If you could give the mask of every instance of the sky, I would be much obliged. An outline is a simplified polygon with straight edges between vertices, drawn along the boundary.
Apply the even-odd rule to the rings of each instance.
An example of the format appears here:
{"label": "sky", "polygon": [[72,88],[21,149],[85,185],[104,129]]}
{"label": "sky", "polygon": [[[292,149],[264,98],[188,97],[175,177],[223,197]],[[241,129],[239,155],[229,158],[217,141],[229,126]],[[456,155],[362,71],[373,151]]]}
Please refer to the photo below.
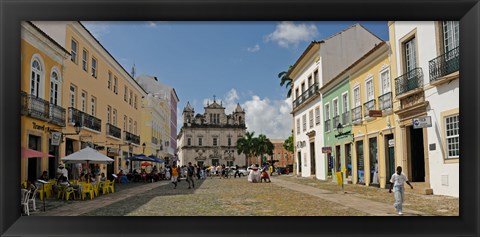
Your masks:
{"label": "sky", "polygon": [[359,23],[382,40],[388,41],[388,29],[387,22],[349,22],[345,21],[301,22],[276,22],[272,21],[252,22],[144,22],[137,21],[133,22],[82,22],[85,26],[122,66],[130,73],[134,64],[137,76],[143,74],[157,77],[161,82],[174,88],[179,98],[178,108],[178,130],[182,124],[182,112],[188,101],[194,108],[196,113],[203,113],[208,102],[212,102],[214,98],[225,107],[226,114],[231,114],[238,103],[246,112],[246,121],[247,131],[254,132],[256,136],[263,133],[270,139],[286,139],[292,133],[291,116],[292,107],[291,100],[286,97],[287,89],[279,85],[278,74],[294,64],[312,40],[320,41],[357,23]]}

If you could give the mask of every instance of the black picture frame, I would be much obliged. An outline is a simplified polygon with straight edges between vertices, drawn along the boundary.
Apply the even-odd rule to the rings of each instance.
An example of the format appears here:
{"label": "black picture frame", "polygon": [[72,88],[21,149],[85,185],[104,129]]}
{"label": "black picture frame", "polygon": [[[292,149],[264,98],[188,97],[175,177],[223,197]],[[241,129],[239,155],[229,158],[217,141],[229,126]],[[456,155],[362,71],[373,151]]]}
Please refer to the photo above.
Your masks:
{"label": "black picture frame", "polygon": [[[480,5],[478,0],[437,0],[433,1],[421,0],[326,0],[322,1],[304,0],[299,1],[289,0],[272,1],[264,0],[180,0],[176,1],[166,0],[121,1],[109,0],[96,1],[90,0],[73,1],[51,0],[28,1],[16,0],[0,0],[1,59],[0,76],[0,236],[197,236],[283,236],[424,236],[479,236],[479,208],[479,133],[479,83]],[[20,22],[24,20],[231,20],[245,20],[249,21],[278,20],[460,20],[460,108],[460,131],[462,160],[460,164],[460,217],[258,217],[73,217],[21,217],[18,186],[20,178]]]}

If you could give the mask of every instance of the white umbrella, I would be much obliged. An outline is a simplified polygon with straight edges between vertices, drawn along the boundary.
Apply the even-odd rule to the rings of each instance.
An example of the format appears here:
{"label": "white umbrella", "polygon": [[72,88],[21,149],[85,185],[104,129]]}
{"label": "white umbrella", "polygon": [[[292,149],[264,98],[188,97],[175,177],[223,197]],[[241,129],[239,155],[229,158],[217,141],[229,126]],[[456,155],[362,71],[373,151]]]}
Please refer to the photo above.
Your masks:
{"label": "white umbrella", "polygon": [[85,161],[88,165],[90,163],[99,164],[105,164],[113,162],[114,160],[89,147],[86,147],[86,148],[71,154],[65,157],[64,157],[60,159],[66,163],[85,163]]}

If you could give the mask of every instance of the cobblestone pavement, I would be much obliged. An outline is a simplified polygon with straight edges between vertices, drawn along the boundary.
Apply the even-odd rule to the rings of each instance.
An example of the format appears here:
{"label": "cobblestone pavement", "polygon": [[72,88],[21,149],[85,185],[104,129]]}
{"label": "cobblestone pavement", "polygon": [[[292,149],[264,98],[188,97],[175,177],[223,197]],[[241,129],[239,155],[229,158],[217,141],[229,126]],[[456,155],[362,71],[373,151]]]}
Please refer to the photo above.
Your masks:
{"label": "cobblestone pavement", "polygon": [[[173,185],[167,181],[151,183],[116,184],[116,193],[103,195],[92,200],[76,201],[54,201],[49,199],[46,212],[36,210],[32,215],[62,216],[66,215],[103,216],[356,216],[381,215],[394,215],[393,200],[393,194],[389,194],[387,190],[353,185],[345,185],[346,194],[342,194],[339,186],[334,183],[303,178],[290,176],[272,176],[272,183],[260,183],[256,184],[248,183],[245,177],[224,179],[216,177],[203,180],[195,180],[195,189],[189,189],[185,180],[179,183],[177,189],[173,189]],[[455,209],[448,205],[456,200],[443,197],[411,194],[407,193],[405,207],[413,215],[452,215]],[[446,206],[439,206],[440,200],[447,200]],[[37,208],[43,208],[41,201],[37,200]],[[449,210],[449,212],[433,211],[433,209],[442,210]],[[411,200],[418,200],[420,204],[413,204]],[[440,199],[432,204],[427,201]],[[381,209],[383,214],[372,211]],[[458,216],[458,198],[456,210]],[[422,205],[429,203],[428,207]]]}

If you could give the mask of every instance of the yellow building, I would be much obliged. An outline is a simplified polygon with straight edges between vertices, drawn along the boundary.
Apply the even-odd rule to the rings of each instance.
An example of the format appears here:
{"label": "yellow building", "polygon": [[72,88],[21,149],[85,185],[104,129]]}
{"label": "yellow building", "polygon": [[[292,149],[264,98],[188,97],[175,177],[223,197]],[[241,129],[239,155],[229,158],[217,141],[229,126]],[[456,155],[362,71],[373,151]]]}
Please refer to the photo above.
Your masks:
{"label": "yellow building", "polygon": [[[67,109],[67,126],[61,131],[65,134],[75,134],[74,124],[81,125],[80,134],[66,136],[60,147],[62,157],[88,146],[93,147],[115,160],[112,164],[96,167],[90,166],[100,173],[111,174],[127,168],[126,156],[143,153],[140,139],[141,129],[141,99],[147,94],[131,76],[84,26],[79,22],[74,21],[70,22],[35,22],[33,23],[45,32],[66,49],[71,55],[70,59],[65,60],[65,76],[63,81],[62,102],[63,107]],[[82,168],[73,166],[68,166],[75,177]]]}
{"label": "yellow building", "polygon": [[353,155],[352,163],[353,167],[353,183],[377,186],[384,188],[390,177],[395,171],[395,148],[394,144],[395,124],[393,112],[393,103],[394,93],[392,80],[390,70],[390,48],[388,43],[380,43],[375,49],[368,53],[357,63],[355,72],[351,76],[350,86],[352,115],[352,128],[354,136]]}
{"label": "yellow building", "polygon": [[65,125],[65,108],[61,106],[61,92],[64,85],[64,61],[68,58],[69,54],[66,50],[47,35],[39,29],[29,22],[22,22],[21,27],[21,135],[21,147],[35,150],[54,155],[54,157],[28,158],[22,157],[21,162],[21,181],[38,179],[43,171],[48,171],[50,178],[55,175],[60,154],[58,147],[50,145],[51,137],[50,130],[61,130]]}

